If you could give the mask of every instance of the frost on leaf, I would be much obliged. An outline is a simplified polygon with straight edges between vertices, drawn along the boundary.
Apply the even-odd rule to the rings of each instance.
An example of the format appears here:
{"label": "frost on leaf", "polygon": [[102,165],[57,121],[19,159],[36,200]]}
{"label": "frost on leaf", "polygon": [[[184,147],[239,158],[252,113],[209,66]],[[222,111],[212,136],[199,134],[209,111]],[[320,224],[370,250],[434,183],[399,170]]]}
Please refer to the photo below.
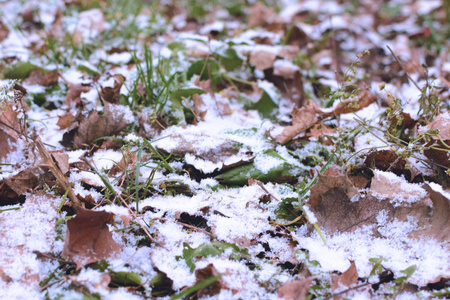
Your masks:
{"label": "frost on leaf", "polygon": [[299,109],[294,108],[292,112],[292,119],[293,125],[285,127],[283,131],[280,135],[276,137],[276,141],[281,144],[285,144],[295,137],[297,135],[305,131],[314,125],[318,120],[315,113],[311,107],[304,106]]}
{"label": "frost on leaf", "polygon": [[292,300],[304,300],[309,291],[311,283],[315,278],[316,277],[307,277],[309,278],[302,279],[298,279],[291,282],[287,282],[282,286],[278,289],[278,297],[285,299]]}
{"label": "frost on leaf", "polygon": [[113,222],[114,214],[103,211],[91,211],[86,209],[80,208],[76,216],[67,222],[67,231],[62,256],[65,258],[71,258],[76,263],[78,268],[85,265],[104,259],[112,257],[122,249],[113,239],[107,224]]}
{"label": "frost on leaf", "polygon": [[91,111],[87,118],[80,122],[77,133],[74,138],[74,143],[77,148],[82,147],[101,137],[111,136],[118,133],[129,125],[132,120],[128,117],[131,113],[127,107],[120,105],[116,105],[105,103],[103,114],[102,116],[95,110]]}

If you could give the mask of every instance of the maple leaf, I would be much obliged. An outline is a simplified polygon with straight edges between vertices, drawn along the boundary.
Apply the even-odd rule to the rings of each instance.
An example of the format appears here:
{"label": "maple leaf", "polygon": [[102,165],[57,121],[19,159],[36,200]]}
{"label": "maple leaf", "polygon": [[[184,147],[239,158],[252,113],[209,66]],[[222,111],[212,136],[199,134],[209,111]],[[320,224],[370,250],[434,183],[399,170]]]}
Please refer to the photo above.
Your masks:
{"label": "maple leaf", "polygon": [[82,266],[104,259],[111,258],[121,250],[121,247],[113,240],[112,235],[108,228],[107,224],[112,223],[114,219],[114,214],[103,211],[93,211],[82,208],[79,208],[75,217],[67,221],[67,229],[62,256],[65,258],[71,258],[77,265],[78,270]]}

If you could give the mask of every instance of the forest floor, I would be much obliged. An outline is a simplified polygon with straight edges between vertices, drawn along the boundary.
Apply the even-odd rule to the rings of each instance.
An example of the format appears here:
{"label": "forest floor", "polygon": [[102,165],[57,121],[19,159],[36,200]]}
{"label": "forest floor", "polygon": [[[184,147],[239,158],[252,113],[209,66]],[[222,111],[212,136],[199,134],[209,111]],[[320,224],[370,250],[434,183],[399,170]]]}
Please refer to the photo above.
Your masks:
{"label": "forest floor", "polygon": [[448,298],[450,294],[450,51],[450,5],[448,1],[404,1],[228,0],[150,1],[136,0],[88,1],[78,0],[18,1],[0,1],[0,287],[3,299],[402,299]]}

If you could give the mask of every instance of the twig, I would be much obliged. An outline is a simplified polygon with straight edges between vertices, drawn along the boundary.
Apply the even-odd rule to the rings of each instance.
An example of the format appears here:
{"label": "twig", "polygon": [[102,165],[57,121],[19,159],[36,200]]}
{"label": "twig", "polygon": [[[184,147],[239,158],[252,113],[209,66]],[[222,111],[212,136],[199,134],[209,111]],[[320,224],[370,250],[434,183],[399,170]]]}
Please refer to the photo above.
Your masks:
{"label": "twig", "polygon": [[79,208],[84,206],[80,200],[76,196],[69,182],[57,165],[53,161],[49,153],[43,144],[40,138],[34,130],[31,135],[31,139],[33,140],[36,147],[40,155],[44,160],[47,165],[55,177],[62,191],[68,191],[68,198],[72,201],[74,210],[77,211]]}
{"label": "twig", "polygon": [[74,262],[72,262],[65,260],[57,258],[41,252],[39,251],[34,251],[32,252],[38,255],[42,256],[46,258],[53,259],[51,260],[56,260],[63,263],[67,264],[76,265]]}
{"label": "twig", "polygon": [[363,284],[355,286],[356,287],[349,288],[341,292],[333,294],[330,296],[324,298],[323,300],[327,300],[343,294],[345,294],[352,290],[358,289],[365,286],[372,284],[368,282]]}
{"label": "twig", "polygon": [[280,200],[276,197],[270,192],[267,189],[262,182],[258,181],[256,181],[256,184],[260,186],[264,191],[265,192],[271,196],[271,197],[280,202],[282,201]]}
{"label": "twig", "polygon": [[[193,230],[201,232],[212,237],[212,238],[216,238],[216,236],[215,235],[200,228],[196,227],[192,225],[181,222],[175,220],[174,222],[175,222],[183,226],[193,229]],[[161,218],[154,218],[155,220],[159,220],[165,222],[169,220],[162,218]]]}
{"label": "twig", "polygon": [[386,46],[394,57],[398,63],[399,63],[403,70],[406,74],[408,78],[416,87],[420,92],[424,92],[423,91],[418,85],[411,77],[399,59],[395,54],[391,48],[387,45]]}
{"label": "twig", "polygon": [[121,195],[117,194],[117,196],[127,208],[132,216],[134,217],[146,234],[150,239],[150,240],[156,244],[161,246],[150,234],[147,229],[146,229],[142,223],[138,218],[136,214],[134,213],[126,202]]}

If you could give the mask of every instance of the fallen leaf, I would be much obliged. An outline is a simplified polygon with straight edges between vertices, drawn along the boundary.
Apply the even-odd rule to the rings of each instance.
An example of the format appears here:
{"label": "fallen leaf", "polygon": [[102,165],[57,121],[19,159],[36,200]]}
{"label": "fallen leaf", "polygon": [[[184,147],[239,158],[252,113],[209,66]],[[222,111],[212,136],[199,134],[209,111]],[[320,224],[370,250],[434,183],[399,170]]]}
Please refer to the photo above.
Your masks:
{"label": "fallen leaf", "polygon": [[250,27],[263,26],[267,24],[269,19],[274,17],[275,13],[274,9],[273,8],[269,6],[270,7],[265,6],[264,3],[259,1],[251,7],[248,16],[249,14],[249,18],[246,26]]}
{"label": "fallen leaf", "polygon": [[[379,223],[377,219],[380,212],[384,211],[383,224],[374,228],[374,236],[389,237],[391,233],[382,231],[383,225],[394,221],[403,222],[410,222],[412,218],[416,221],[417,229],[409,233],[410,237],[417,238],[421,237],[434,238],[439,242],[450,240],[450,206],[448,198],[441,192],[432,191],[426,184],[423,188],[417,184],[408,183],[405,179],[394,174],[375,170],[369,194],[364,197],[360,197],[358,201],[351,201],[352,193],[348,194],[344,186],[349,185],[348,179],[341,179],[341,185],[334,179],[323,180],[324,176],[319,177],[319,181],[311,189],[310,200],[307,204],[316,218],[321,229],[331,234],[337,233],[350,232],[363,226],[375,225]],[[321,187],[321,185],[330,186],[334,188]]]}
{"label": "fallen leaf", "polygon": [[59,168],[61,170],[62,174],[67,174],[70,168],[69,165],[69,156],[67,153],[53,152],[51,155],[54,161]]}
{"label": "fallen leaf", "polygon": [[[446,113],[442,113],[436,117],[433,121],[424,128],[422,128],[418,131],[421,133],[425,133],[424,132],[431,129],[435,129],[439,130],[439,136],[444,140],[450,140],[450,116],[448,112],[444,112]],[[433,136],[434,137],[431,138],[436,139],[438,138]]]}
{"label": "fallen leaf", "polygon": [[307,277],[309,278],[295,280],[291,282],[287,282],[281,286],[278,290],[278,297],[290,300],[302,300],[306,299],[306,295],[308,294],[311,284],[312,281],[316,279],[315,277]]}
{"label": "fallen leaf", "polygon": [[17,117],[18,113],[13,110],[12,106],[8,103],[3,103],[3,109],[0,113],[0,159],[5,158],[8,154],[16,149],[15,143],[16,143],[19,137],[20,128],[19,123]]}
{"label": "fallen leaf", "polygon": [[4,183],[12,190],[19,195],[23,195],[38,186],[39,182],[39,167],[30,167],[18,173],[3,179]]}
{"label": "fallen leaf", "polygon": [[7,38],[9,34],[9,28],[4,24],[0,21],[0,42],[1,42]]}
{"label": "fallen leaf", "polygon": [[276,58],[276,54],[269,52],[263,51],[257,50],[259,51],[252,51],[250,55],[250,58],[249,63],[254,66],[255,66],[255,68],[262,71],[267,69],[272,68]]}
{"label": "fallen leaf", "polygon": [[38,68],[35,69],[30,71],[28,77],[25,81],[26,84],[31,85],[53,86],[54,85],[58,83],[59,75],[58,71],[57,70],[49,71],[45,73],[44,73],[42,69]]}
{"label": "fallen leaf", "polygon": [[74,143],[75,147],[80,148],[89,144],[96,139],[102,137],[111,136],[118,133],[134,121],[130,116],[132,113],[128,107],[121,105],[110,104],[106,101],[103,112],[103,115],[100,115],[97,110],[92,110],[89,114],[87,118],[81,121],[74,139]]}
{"label": "fallen leaf", "polygon": [[[439,140],[433,140],[427,143],[424,147],[424,155],[430,160],[434,163],[441,167],[450,168],[450,154],[449,156],[450,139],[447,139],[442,142]],[[444,141],[445,145],[443,143]]]}
{"label": "fallen leaf", "polygon": [[[212,296],[219,294],[222,289],[228,289],[228,286],[224,282],[222,278],[220,278],[209,285],[197,291],[196,296],[199,298],[203,297]],[[213,264],[209,264],[204,268],[195,270],[196,284],[201,282],[207,279],[220,274],[216,269]]]}
{"label": "fallen leaf", "polygon": [[433,203],[433,216],[427,216],[431,218],[430,227],[426,227],[423,231],[418,231],[416,235],[423,235],[427,236],[432,237],[439,241],[450,241],[450,202],[449,193],[446,193],[446,197],[441,191],[435,190],[430,184],[426,184],[422,187],[429,193],[430,198]]}
{"label": "fallen leaf", "polygon": [[332,290],[334,291],[343,287],[348,288],[352,287],[354,284],[355,286],[358,281],[358,273],[354,261],[350,261],[351,264],[349,268],[334,280],[332,282]]}
{"label": "fallen leaf", "polygon": [[67,129],[70,125],[74,118],[74,116],[69,112],[68,112],[62,116],[59,117],[57,124],[60,128],[61,129]]}
{"label": "fallen leaf", "polygon": [[283,145],[290,141],[296,136],[314,125],[318,120],[315,113],[309,106],[304,106],[299,109],[294,107],[292,111],[292,119],[293,125],[285,127],[282,133],[275,138],[277,142]]}
{"label": "fallen leaf", "polygon": [[287,44],[290,45],[295,45],[302,49],[304,49],[309,41],[308,37],[304,31],[297,26],[293,26],[290,31],[288,41],[287,39]]}
{"label": "fallen leaf", "polygon": [[93,211],[82,208],[79,208],[76,216],[67,221],[67,229],[62,256],[65,258],[71,258],[77,265],[77,270],[83,266],[103,259],[107,259],[115,256],[122,248],[114,241],[107,225],[113,223],[114,219],[114,214],[103,211]]}
{"label": "fallen leaf", "polygon": [[124,76],[120,74],[117,74],[113,76],[114,80],[114,87],[101,87],[100,94],[101,99],[104,101],[114,104],[119,104],[120,102],[120,90],[123,84],[126,80]]}
{"label": "fallen leaf", "polygon": [[390,172],[383,172],[378,170],[374,170],[374,177],[372,178],[370,190],[377,198],[382,199],[389,199],[398,205],[402,202],[413,203],[426,198],[426,193],[424,189],[418,184],[412,184]]}
{"label": "fallen leaf", "polygon": [[318,181],[316,183],[310,190],[311,194],[308,203],[313,207],[319,205],[322,201],[322,196],[331,193],[336,194],[343,195],[349,199],[349,200],[358,195],[358,191],[353,185],[349,179],[345,175],[335,176],[326,176],[319,173]]}
{"label": "fallen leaf", "polygon": [[74,84],[66,80],[62,75],[63,74],[59,74],[67,86],[68,89],[67,94],[65,100],[65,104],[69,110],[71,103],[74,103],[78,105],[81,103],[81,93],[85,93],[90,91],[90,87],[82,85],[76,84]]}

